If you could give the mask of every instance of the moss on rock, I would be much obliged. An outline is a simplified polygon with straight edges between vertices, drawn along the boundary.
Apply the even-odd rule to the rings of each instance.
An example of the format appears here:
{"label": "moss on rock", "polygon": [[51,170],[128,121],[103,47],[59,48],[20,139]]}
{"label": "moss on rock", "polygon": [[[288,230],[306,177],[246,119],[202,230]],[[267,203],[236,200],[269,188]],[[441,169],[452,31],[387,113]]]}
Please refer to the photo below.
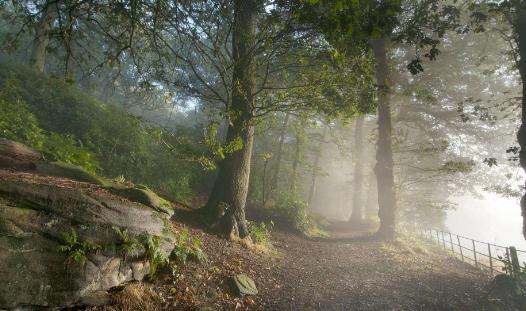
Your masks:
{"label": "moss on rock", "polygon": [[67,178],[78,181],[87,182],[99,185],[104,185],[104,182],[99,178],[95,176],[83,169],[75,165],[65,163],[61,162],[45,162],[36,164],[36,171],[41,174],[54,176]]}

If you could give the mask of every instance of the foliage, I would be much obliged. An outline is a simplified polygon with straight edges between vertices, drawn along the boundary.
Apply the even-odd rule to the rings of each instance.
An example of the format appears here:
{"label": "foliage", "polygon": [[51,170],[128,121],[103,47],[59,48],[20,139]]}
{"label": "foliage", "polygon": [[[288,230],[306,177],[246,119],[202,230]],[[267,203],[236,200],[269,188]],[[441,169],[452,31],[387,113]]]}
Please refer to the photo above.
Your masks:
{"label": "foliage", "polygon": [[175,247],[172,254],[176,259],[184,264],[190,259],[199,262],[203,262],[207,259],[201,247],[202,243],[200,239],[191,237],[188,229],[184,228],[177,235],[177,239]]}
{"label": "foliage", "polygon": [[474,161],[470,160],[466,161],[459,161],[449,160],[444,163],[440,169],[440,170],[444,171],[448,173],[458,173],[456,172],[466,173],[471,172],[473,168],[475,165]]}
{"label": "foliage", "polygon": [[3,111],[0,115],[0,136],[5,138],[22,142],[33,146],[37,144],[42,134],[42,130],[39,128],[38,123],[34,115],[30,112],[27,104],[19,98],[8,98],[4,92],[5,85],[0,92],[0,111]]}
{"label": "foliage", "polygon": [[44,138],[40,150],[49,160],[55,160],[79,166],[91,173],[95,173],[100,170],[100,164],[95,155],[88,150],[78,145],[78,144],[72,135],[60,135],[56,133],[51,133]]}
{"label": "foliage", "polygon": [[89,172],[111,177],[122,176],[127,180],[137,183],[143,183],[178,200],[186,200],[192,193],[192,188],[199,184],[203,175],[200,165],[191,158],[195,154],[203,153],[206,147],[199,145],[201,132],[197,129],[178,128],[178,137],[169,130],[149,126],[136,117],[128,113],[116,105],[99,101],[80,90],[77,86],[66,83],[59,79],[47,77],[31,70],[22,64],[0,61],[0,106],[2,113],[0,117],[0,135],[29,145],[45,154],[47,158],[81,166]]}
{"label": "foliage", "polygon": [[112,226],[112,228],[119,237],[121,240],[119,244],[115,245],[116,248],[119,249],[122,254],[123,260],[126,260],[127,257],[136,253],[138,249],[140,249],[142,246],[139,240],[134,238],[130,238],[128,234],[127,229],[122,229],[116,226]]}
{"label": "foliage", "polygon": [[151,278],[157,273],[159,269],[169,264],[169,259],[167,255],[162,251],[161,246],[161,237],[153,235],[146,233],[142,233],[138,238],[141,243],[145,249],[146,253],[146,258],[150,264],[149,277]]}
{"label": "foliage", "polygon": [[513,265],[510,259],[499,255],[498,258],[504,265],[503,270],[507,275],[510,282],[511,287],[510,289],[514,292],[510,293],[524,299],[526,294],[526,263],[523,263],[516,271],[513,267]]}
{"label": "foliage", "polygon": [[314,215],[310,210],[307,203],[298,198],[295,194],[289,193],[278,193],[276,201],[270,201],[264,206],[259,207],[257,212],[262,219],[268,219],[268,223],[258,223],[249,222],[249,231],[253,240],[257,242],[259,240],[263,242],[270,241],[270,234],[274,225],[290,228],[306,236],[321,235],[326,235],[323,231],[319,229],[319,225],[318,220],[325,221],[322,217]]}
{"label": "foliage", "polygon": [[251,221],[248,221],[248,229],[251,238],[253,242],[258,244],[267,245],[271,244],[271,240],[270,236],[274,225],[272,219],[269,223],[261,222],[259,223]]}
{"label": "foliage", "polygon": [[63,236],[65,244],[59,246],[58,251],[65,254],[67,256],[65,261],[66,265],[68,265],[73,262],[75,262],[83,268],[87,260],[87,256],[90,252],[94,252],[101,249],[100,245],[87,242],[83,241],[80,241],[74,228],[72,226],[70,232],[63,232]]}

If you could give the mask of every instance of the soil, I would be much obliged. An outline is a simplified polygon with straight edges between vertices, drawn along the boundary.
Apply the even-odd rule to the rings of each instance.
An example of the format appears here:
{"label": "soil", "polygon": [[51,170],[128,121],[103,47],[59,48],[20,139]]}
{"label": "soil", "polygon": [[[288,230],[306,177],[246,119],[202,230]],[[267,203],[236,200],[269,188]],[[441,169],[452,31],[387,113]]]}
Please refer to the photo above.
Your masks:
{"label": "soil", "polygon": [[[340,226],[331,233],[337,238],[307,239],[290,232],[277,231],[272,234],[273,250],[270,254],[247,249],[245,244],[234,241],[229,241],[195,227],[189,228],[192,235],[200,239],[208,259],[206,263],[195,263],[179,264],[174,273],[164,272],[148,289],[158,297],[159,304],[153,309],[174,310],[474,310],[483,309],[479,304],[486,295],[491,279],[483,272],[444,253],[433,245],[407,237],[390,242],[375,241],[370,239],[356,238],[367,233],[345,229]],[[259,294],[242,298],[236,296],[229,283],[229,277],[239,273],[245,273],[255,280]],[[182,229],[185,225],[174,220],[175,227]],[[116,310],[112,306],[104,310]]]}

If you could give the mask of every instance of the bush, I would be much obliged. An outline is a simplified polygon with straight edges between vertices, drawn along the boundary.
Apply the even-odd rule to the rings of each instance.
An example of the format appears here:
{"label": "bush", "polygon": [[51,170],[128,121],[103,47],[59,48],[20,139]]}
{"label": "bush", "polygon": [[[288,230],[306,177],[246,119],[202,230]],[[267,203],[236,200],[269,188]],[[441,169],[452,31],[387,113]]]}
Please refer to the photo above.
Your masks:
{"label": "bush", "polygon": [[[190,126],[177,128],[177,135],[161,128],[149,126],[117,105],[100,101],[89,95],[76,86],[66,83],[61,79],[52,78],[36,72],[22,64],[0,61],[0,135],[29,145],[45,154],[48,158],[80,166],[90,172],[111,178],[121,175],[131,182],[145,184],[153,189],[165,192],[170,197],[183,201],[192,195],[192,187],[202,184],[203,173],[198,162],[187,161],[187,150],[202,152],[200,144],[202,133]],[[183,115],[181,121],[185,120]]]}
{"label": "bush", "polygon": [[52,133],[43,139],[42,145],[39,149],[44,155],[49,160],[59,161],[79,166],[83,168],[87,171],[94,174],[100,170],[100,165],[94,154],[84,148],[77,146],[76,140],[71,136],[63,136],[56,133]]}
{"label": "bush", "polygon": [[198,262],[203,262],[207,260],[206,256],[202,250],[201,245],[202,243],[200,239],[191,237],[188,229],[184,228],[178,233],[177,237],[176,246],[172,252],[172,256],[176,258],[180,262],[184,264],[189,260],[194,260]]}
{"label": "bush", "polygon": [[29,110],[27,103],[19,98],[9,98],[4,90],[5,86],[0,91],[0,136],[8,139],[18,141],[33,146],[37,145],[41,138],[42,130],[38,125],[37,119],[35,117]]}
{"label": "bush", "polygon": [[275,218],[281,221],[285,222],[285,224],[291,226],[297,230],[302,233],[308,232],[313,224],[312,217],[308,209],[308,204],[297,198],[291,195],[287,194],[280,195],[278,200],[272,209]]}
{"label": "bush", "polygon": [[259,244],[266,245],[270,245],[271,243],[270,235],[274,225],[273,221],[271,221],[267,224],[264,222],[256,223],[258,222],[248,221],[248,230],[251,238],[254,243]]}

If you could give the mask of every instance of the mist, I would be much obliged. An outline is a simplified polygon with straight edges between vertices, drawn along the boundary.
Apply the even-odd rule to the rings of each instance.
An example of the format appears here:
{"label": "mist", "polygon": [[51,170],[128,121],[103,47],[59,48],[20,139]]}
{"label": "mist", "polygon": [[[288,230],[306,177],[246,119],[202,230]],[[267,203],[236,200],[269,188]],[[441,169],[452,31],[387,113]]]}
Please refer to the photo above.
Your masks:
{"label": "mist", "polygon": [[526,0],[477,1],[423,0],[279,0],[140,0],[0,0],[0,299],[0,310],[164,311],[197,310],[526,310]]}

